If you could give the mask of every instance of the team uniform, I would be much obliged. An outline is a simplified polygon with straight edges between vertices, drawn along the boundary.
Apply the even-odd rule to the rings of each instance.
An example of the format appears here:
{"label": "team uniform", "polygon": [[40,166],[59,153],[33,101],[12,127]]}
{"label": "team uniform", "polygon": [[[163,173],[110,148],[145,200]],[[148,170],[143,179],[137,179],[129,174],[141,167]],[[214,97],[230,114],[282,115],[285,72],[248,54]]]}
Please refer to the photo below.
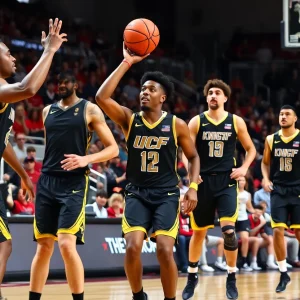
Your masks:
{"label": "team uniform", "polygon": [[[0,108],[0,129],[1,127],[0,134],[0,161],[1,159],[4,151],[9,141],[10,133],[14,122],[15,116],[15,112],[12,106],[13,105],[6,103],[8,104],[4,104],[4,108]],[[11,239],[11,236],[9,231],[5,205],[4,199],[2,199],[2,196],[0,192],[0,243]]]}
{"label": "team uniform", "polygon": [[57,233],[69,233],[77,236],[77,243],[81,244],[84,243],[85,214],[84,210],[86,202],[88,187],[88,175],[89,171],[88,167],[80,168],[69,171],[63,170],[61,166],[61,161],[65,159],[64,154],[75,154],[81,156],[85,156],[87,152],[92,135],[88,130],[86,119],[86,107],[89,102],[80,98],[80,101],[67,108],[60,107],[58,103],[52,104],[44,122],[46,137],[46,144],[45,155],[41,175],[37,185],[36,204],[36,211],[34,223],[34,236],[35,240],[46,237],[52,237],[57,240]]}
{"label": "team uniform", "polygon": [[141,112],[132,115],[130,122],[127,138],[128,157],[126,175],[130,183],[126,186],[125,195],[125,208],[122,223],[122,227],[123,235],[130,232],[139,230],[145,232],[145,239],[148,235],[148,231],[153,228],[151,237],[154,241],[156,236],[160,234],[170,236],[175,239],[178,233],[179,221],[178,217],[179,213],[179,200],[180,194],[178,185],[179,179],[177,172],[177,138],[175,124],[176,117],[170,114],[164,112],[159,120],[153,124],[149,124],[143,117]]}
{"label": "team uniform", "polygon": [[230,174],[235,166],[235,160],[234,156],[237,137],[236,116],[228,113],[217,123],[208,116],[207,111],[198,115],[198,133],[196,137],[196,145],[199,156],[201,160],[201,169],[200,174],[203,180],[198,189],[198,202],[197,206],[191,215],[191,222],[193,230],[202,230],[214,227],[215,212],[217,209],[220,221],[226,220],[234,222],[236,221],[238,214],[237,185],[236,180],[230,178]]}
{"label": "team uniform", "polygon": [[274,134],[267,137],[267,139],[271,152],[271,161],[270,178],[273,183],[273,190],[271,193],[271,223],[272,227],[283,227],[288,228],[288,219],[290,222],[290,228],[300,228],[300,155],[299,151],[300,145],[300,134],[298,128],[293,136],[286,138],[282,136],[282,131],[280,130]]}

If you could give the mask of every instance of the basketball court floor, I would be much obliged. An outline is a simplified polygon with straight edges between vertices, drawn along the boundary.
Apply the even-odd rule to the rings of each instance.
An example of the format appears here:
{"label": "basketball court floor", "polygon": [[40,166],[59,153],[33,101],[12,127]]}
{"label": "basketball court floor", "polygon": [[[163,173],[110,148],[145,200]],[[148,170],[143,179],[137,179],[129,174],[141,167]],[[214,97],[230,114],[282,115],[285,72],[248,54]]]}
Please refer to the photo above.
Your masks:
{"label": "basketball court floor", "polygon": [[[278,294],[274,292],[280,276],[279,272],[271,271],[272,272],[244,273],[237,274],[239,294],[239,300],[248,300],[252,299],[265,300],[285,299],[288,300],[300,300],[300,271],[290,272],[292,282],[284,293]],[[85,287],[85,300],[132,300],[131,291],[126,278],[111,278],[103,279],[96,280],[87,280]],[[225,273],[217,273],[213,275],[200,274],[200,282],[195,292],[194,300],[200,300],[226,299],[225,294],[225,283],[226,277]],[[68,287],[65,281],[51,281],[46,286],[43,293],[42,300],[72,300]],[[8,283],[3,285],[2,291],[4,296],[11,300],[28,300],[28,283]],[[146,276],[143,281],[144,285],[144,289],[148,294],[150,300],[163,300],[164,296],[162,290],[160,280],[157,276],[153,277]],[[179,278],[176,299],[181,300],[181,294],[186,282],[186,277],[182,274]]]}

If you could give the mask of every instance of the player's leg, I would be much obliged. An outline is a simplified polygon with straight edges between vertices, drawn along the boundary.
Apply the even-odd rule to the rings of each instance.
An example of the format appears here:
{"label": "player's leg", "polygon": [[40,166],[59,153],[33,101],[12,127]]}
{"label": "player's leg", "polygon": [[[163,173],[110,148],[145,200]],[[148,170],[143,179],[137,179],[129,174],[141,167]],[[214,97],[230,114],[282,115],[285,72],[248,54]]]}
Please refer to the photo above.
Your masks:
{"label": "player's leg", "polygon": [[275,190],[271,194],[271,224],[273,229],[273,233],[274,239],[272,242],[273,245],[271,247],[269,240],[268,249],[268,254],[273,249],[269,249],[273,246],[276,256],[278,266],[281,273],[280,281],[276,289],[276,292],[283,292],[286,288],[287,284],[290,282],[290,278],[287,273],[286,256],[286,249],[284,235],[284,229],[288,228],[287,224],[289,212],[287,207],[289,199],[287,194],[284,197],[283,188],[276,186]]}
{"label": "player's leg", "polygon": [[177,267],[174,258],[173,249],[178,232],[179,224],[179,215],[180,207],[179,199],[180,195],[178,187],[172,188],[152,189],[149,194],[149,198],[150,198],[155,210],[153,216],[152,225],[153,223],[153,232],[151,235],[151,239],[156,239],[157,247],[157,256],[160,266],[160,275],[165,297],[165,299],[175,299],[178,275]]}
{"label": "player's leg", "polygon": [[[6,265],[9,257],[12,251],[12,245],[10,232],[9,232],[7,219],[5,205],[4,207],[4,202],[1,197],[1,192],[0,195],[0,284],[1,286],[2,282],[6,269]],[[0,300],[2,296],[1,290],[0,291]]]}
{"label": "player's leg", "polygon": [[223,264],[224,248],[224,239],[222,238],[221,237],[208,235],[207,238],[207,248],[217,247],[217,259],[215,263],[215,266],[224,271],[227,270],[226,265]]}
{"label": "player's leg", "polygon": [[139,189],[131,185],[126,187],[125,198],[125,207],[122,222],[122,230],[126,243],[126,250],[124,264],[125,271],[132,291],[134,300],[143,300],[147,297],[143,290],[142,279],[142,272],[143,270],[141,258],[141,253],[143,245],[143,242],[152,224],[152,212],[144,200],[143,197],[147,190],[145,189]]}
{"label": "player's leg", "polygon": [[37,187],[36,201],[35,206],[34,233],[34,238],[37,242],[37,250],[32,262],[30,276],[30,287],[29,300],[39,300],[44,286],[48,277],[50,261],[54,248],[54,242],[57,237],[56,236],[59,210],[51,192],[55,190],[56,181],[52,177],[42,174],[40,177]]}
{"label": "player's leg", "polygon": [[202,176],[203,181],[198,187],[198,201],[197,205],[195,209],[190,215],[191,226],[193,230],[193,234],[190,242],[189,253],[189,260],[188,277],[186,286],[183,291],[182,295],[183,299],[190,299],[194,294],[194,290],[198,283],[198,262],[202,252],[202,248],[203,242],[207,233],[207,229],[214,227],[215,209],[215,203],[213,195],[213,191],[211,190],[212,184],[209,176]]}
{"label": "player's leg", "polygon": [[59,182],[57,187],[55,196],[60,205],[60,210],[58,224],[58,245],[64,262],[66,275],[69,286],[74,300],[82,300],[84,297],[84,268],[80,257],[77,251],[76,244],[84,244],[85,214],[85,210],[86,200],[89,183],[88,176],[75,176],[72,178],[59,178]]}

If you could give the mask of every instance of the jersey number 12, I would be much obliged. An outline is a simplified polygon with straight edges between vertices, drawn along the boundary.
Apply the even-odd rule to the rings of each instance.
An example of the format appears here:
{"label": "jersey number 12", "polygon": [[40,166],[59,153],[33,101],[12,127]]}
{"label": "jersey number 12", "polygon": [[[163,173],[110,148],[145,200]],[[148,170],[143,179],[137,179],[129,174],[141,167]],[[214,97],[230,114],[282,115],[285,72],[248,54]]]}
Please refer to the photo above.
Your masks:
{"label": "jersey number 12", "polygon": [[[156,166],[159,162],[159,153],[156,151],[152,151],[146,152],[148,151],[145,151],[141,152],[141,161],[142,159],[141,167],[141,171],[144,172],[158,172],[158,166]],[[151,162],[148,162],[149,161]]]}

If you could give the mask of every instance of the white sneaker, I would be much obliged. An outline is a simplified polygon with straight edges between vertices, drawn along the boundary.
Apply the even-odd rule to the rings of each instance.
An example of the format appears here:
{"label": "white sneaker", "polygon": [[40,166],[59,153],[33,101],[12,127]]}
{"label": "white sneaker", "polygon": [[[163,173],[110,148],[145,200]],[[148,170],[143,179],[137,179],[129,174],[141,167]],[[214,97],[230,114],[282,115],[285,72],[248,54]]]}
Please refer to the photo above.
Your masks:
{"label": "white sneaker", "polygon": [[276,270],[280,268],[273,262],[267,262],[267,268],[269,269]]}
{"label": "white sneaker", "polygon": [[241,271],[250,272],[254,271],[253,270],[253,268],[249,267],[247,263],[246,263],[241,267]]}
{"label": "white sneaker", "polygon": [[211,267],[207,265],[201,265],[200,268],[202,271],[207,272],[214,272],[215,270]]}
{"label": "white sneaker", "polygon": [[[286,263],[287,268],[292,269],[294,267],[288,263]],[[0,299],[1,300],[1,297]]]}
{"label": "white sneaker", "polygon": [[219,269],[223,271],[227,271],[227,266],[225,262],[219,263],[221,262],[216,261],[214,265]]}
{"label": "white sneaker", "polygon": [[250,266],[253,270],[258,271],[262,270],[262,268],[257,265],[257,262],[252,262]]}

